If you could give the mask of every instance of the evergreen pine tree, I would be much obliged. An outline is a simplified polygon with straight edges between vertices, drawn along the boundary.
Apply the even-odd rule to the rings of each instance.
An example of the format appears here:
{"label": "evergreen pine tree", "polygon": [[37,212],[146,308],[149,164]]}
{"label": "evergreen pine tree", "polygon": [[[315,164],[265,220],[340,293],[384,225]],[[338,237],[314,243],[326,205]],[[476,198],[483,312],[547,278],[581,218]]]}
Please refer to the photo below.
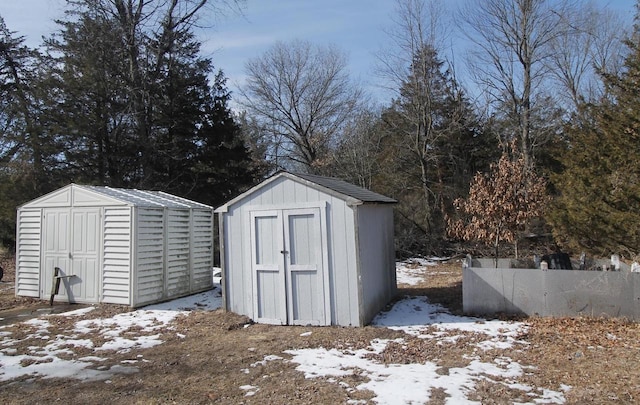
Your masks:
{"label": "evergreen pine tree", "polygon": [[6,245],[12,245],[15,241],[16,206],[49,191],[58,185],[59,171],[59,146],[56,138],[52,136],[43,124],[44,107],[41,101],[43,91],[40,85],[40,78],[42,74],[41,57],[38,52],[24,45],[24,38],[9,30],[0,15],[0,242]]}
{"label": "evergreen pine tree", "polygon": [[466,194],[470,180],[477,171],[486,168],[493,155],[491,142],[482,131],[476,114],[460,85],[432,46],[427,45],[415,55],[406,77],[402,82],[398,99],[381,115],[388,134],[381,140],[380,175],[376,176],[377,190],[398,199],[396,236],[402,248],[411,251],[439,248],[446,236],[445,214],[456,198]]}
{"label": "evergreen pine tree", "polygon": [[619,76],[603,73],[602,78],[606,88],[606,96],[597,104],[583,105],[577,120],[567,128],[570,146],[560,158],[564,170],[554,178],[554,186],[559,194],[550,218],[556,238],[562,243],[576,250],[583,249],[593,253],[607,255],[615,252],[631,257],[640,253],[640,57],[640,33],[636,25],[636,35],[626,42],[631,51],[625,60],[625,69]]}
{"label": "evergreen pine tree", "polygon": [[230,98],[222,71],[213,76],[212,60],[201,56],[200,43],[196,40],[189,24],[176,17],[177,9],[169,7],[165,10],[140,1],[142,14],[128,15],[132,10],[122,2],[90,1],[77,1],[61,25],[61,31],[46,43],[53,57],[47,81],[52,108],[48,122],[65,145],[63,149],[65,173],[70,181],[166,191],[213,205],[220,203],[253,183],[255,177],[249,152],[228,105]]}

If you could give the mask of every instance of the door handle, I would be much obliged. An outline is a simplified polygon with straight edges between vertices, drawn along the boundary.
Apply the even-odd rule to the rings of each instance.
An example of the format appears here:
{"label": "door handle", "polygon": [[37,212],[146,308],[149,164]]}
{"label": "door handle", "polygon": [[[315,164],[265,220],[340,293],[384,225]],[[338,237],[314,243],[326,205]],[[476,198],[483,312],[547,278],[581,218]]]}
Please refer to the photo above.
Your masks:
{"label": "door handle", "polygon": [[279,252],[282,254],[286,254],[289,252],[285,250],[283,250]]}

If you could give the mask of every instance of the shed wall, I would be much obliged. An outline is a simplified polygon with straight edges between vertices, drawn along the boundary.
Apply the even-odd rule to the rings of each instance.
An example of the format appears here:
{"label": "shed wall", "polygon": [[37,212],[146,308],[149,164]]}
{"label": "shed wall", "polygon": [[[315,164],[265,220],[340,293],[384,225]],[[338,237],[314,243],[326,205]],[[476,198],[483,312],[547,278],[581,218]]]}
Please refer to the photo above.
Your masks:
{"label": "shed wall", "polygon": [[136,210],[135,227],[136,237],[133,245],[137,247],[135,267],[135,299],[132,304],[134,306],[139,306],[144,304],[158,301],[163,298],[164,282],[165,233],[164,235],[165,224],[164,209],[138,208]]}
{"label": "shed wall", "polygon": [[[89,284],[70,286],[81,291],[86,302],[100,302],[139,306],[212,288],[211,267],[213,263],[213,211],[208,207],[170,194],[145,192],[134,190],[107,189],[78,186],[73,184],[36,199],[19,208],[17,222],[16,295],[48,298],[41,276],[44,220],[43,210],[62,210],[75,220],[69,222],[80,228],[73,230],[72,235],[78,235],[87,223],[92,231],[86,234],[94,238],[75,239],[74,258],[88,261],[80,270],[92,268],[79,276]],[[54,253],[66,259],[66,248],[62,247]],[[168,201],[171,208],[160,207],[162,203]],[[158,207],[146,207],[143,203],[149,203]],[[93,241],[91,249],[84,244]],[[56,233],[48,236],[56,241]]]}
{"label": "shed wall", "polygon": [[17,231],[16,280],[15,290],[17,295],[33,297],[39,297],[40,277],[41,247],[42,221],[42,211],[39,209],[22,209],[18,211]]}
{"label": "shed wall", "polygon": [[343,200],[282,176],[228,207],[228,212],[220,214],[224,222],[223,226],[225,294],[227,309],[237,313],[253,316],[253,301],[255,294],[252,287],[250,239],[250,209],[259,207],[284,209],[297,207],[295,205],[323,202],[327,203],[326,209],[328,244],[328,258],[327,269],[329,273],[329,281],[332,324],[345,325],[359,325],[359,302],[358,281],[356,271],[355,219],[353,209]]}
{"label": "shed wall", "polygon": [[393,211],[390,205],[370,204],[358,206],[357,210],[358,224],[358,238],[360,262],[360,275],[362,286],[362,314],[361,325],[368,324],[378,312],[383,309],[396,293],[395,253],[393,235]]}
{"label": "shed wall", "polygon": [[131,268],[133,252],[132,213],[132,207],[105,207],[103,212],[103,248],[102,295],[102,302],[115,304],[130,305],[131,289]]}
{"label": "shed wall", "polygon": [[211,269],[213,265],[212,245],[213,241],[212,211],[203,209],[161,209],[137,208],[136,231],[137,244],[135,277],[136,281],[136,299],[132,305],[136,307],[213,288]]}
{"label": "shed wall", "polygon": [[192,210],[191,232],[191,244],[190,248],[192,275],[191,280],[191,292],[212,288],[213,284],[212,277],[213,255],[213,228],[213,212],[210,210]]}
{"label": "shed wall", "polygon": [[166,268],[167,276],[166,285],[167,289],[166,294],[167,297],[176,297],[188,293],[190,289],[190,256],[189,252],[190,248],[190,212],[186,210],[181,210],[169,209],[167,213],[166,244],[167,248],[166,255]]}

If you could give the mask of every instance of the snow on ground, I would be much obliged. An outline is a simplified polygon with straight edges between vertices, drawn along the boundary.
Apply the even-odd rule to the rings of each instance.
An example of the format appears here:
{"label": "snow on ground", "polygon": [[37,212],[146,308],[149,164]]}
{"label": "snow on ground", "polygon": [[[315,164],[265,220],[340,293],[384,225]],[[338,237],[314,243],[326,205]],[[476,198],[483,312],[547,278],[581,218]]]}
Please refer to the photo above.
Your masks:
{"label": "snow on ground", "polygon": [[437,338],[444,334],[424,332],[426,326],[432,326],[441,331],[456,331],[477,333],[487,335],[487,340],[481,343],[480,347],[484,349],[496,348],[505,349],[511,348],[514,343],[525,343],[516,341],[515,337],[526,329],[525,324],[519,323],[452,315],[447,309],[438,304],[429,304],[427,297],[411,297],[400,301],[394,305],[390,311],[378,314],[372,323],[378,326],[383,326],[395,330],[403,331],[408,334],[422,338]]}
{"label": "snow on ground", "polygon": [[[49,315],[23,322],[25,326],[30,327],[33,331],[23,340],[32,339],[42,340],[43,344],[29,347],[29,354],[17,355],[15,347],[22,342],[13,338],[11,332],[6,331],[10,326],[0,327],[0,382],[23,376],[30,375],[45,378],[73,378],[81,380],[107,380],[115,374],[136,373],[139,369],[131,364],[147,361],[139,356],[135,359],[124,361],[122,365],[108,367],[99,365],[108,358],[110,352],[126,353],[134,349],[149,348],[162,343],[162,335],[160,331],[166,327],[180,314],[187,314],[193,310],[215,310],[221,306],[220,288],[167,302],[148,306],[131,312],[118,314],[110,318],[81,320],[75,322],[72,330],[67,330],[64,335],[51,336],[49,317],[61,316],[74,317],[90,314],[94,306],[55,315]],[[75,353],[74,348],[91,349],[96,355],[69,360]],[[99,340],[105,342],[98,346],[91,338],[96,333],[100,336]],[[137,336],[132,330],[139,331]]]}
{"label": "snow on ground", "polygon": [[426,259],[422,258],[413,258],[400,262],[396,262],[396,268],[397,284],[416,285],[421,282],[424,281],[427,275],[427,267],[436,266],[438,262],[447,259],[439,258]]}
{"label": "snow on ground", "polygon": [[396,275],[398,284],[415,285],[425,280],[427,266],[436,266],[435,262],[419,258],[402,261],[404,262],[396,262]]}
{"label": "snow on ground", "polygon": [[[317,348],[285,351],[292,356],[291,362],[298,364],[297,369],[305,374],[306,378],[327,377],[335,381],[345,376],[358,373],[370,380],[352,388],[345,382],[337,382],[349,390],[370,390],[375,394],[374,401],[385,404],[421,404],[429,402],[431,389],[443,389],[448,395],[447,404],[477,403],[468,398],[478,381],[487,380],[500,383],[511,389],[519,390],[534,403],[565,403],[564,393],[571,388],[563,385],[563,392],[542,388],[537,389],[518,382],[518,378],[526,373],[526,368],[505,355],[496,358],[491,362],[482,362],[478,356],[469,355],[469,365],[459,368],[452,368],[444,373],[436,363],[428,362],[421,364],[383,364],[371,358],[371,353],[382,353],[390,340],[373,340],[368,348],[360,350],[344,350]],[[432,340],[434,345],[456,341],[456,333],[472,333],[482,338],[476,345],[480,351],[491,349],[508,350],[516,346],[526,348],[526,342],[518,341],[517,336],[528,328],[524,323],[492,320],[454,315],[440,305],[430,303],[426,297],[408,297],[397,302],[389,311],[378,314],[371,324],[380,327],[384,327],[405,332],[409,336]],[[434,261],[423,259],[413,259],[397,263],[397,283],[414,285],[423,280],[427,273],[427,267],[435,265]]]}
{"label": "snow on ground", "polygon": [[[526,373],[526,368],[506,356],[496,357],[493,362],[483,362],[477,357],[470,356],[468,366],[461,368],[452,368],[443,374],[437,364],[430,362],[422,364],[384,364],[370,358],[372,353],[381,353],[391,341],[385,340],[374,340],[368,348],[360,350],[344,350],[317,348],[285,351],[294,357],[290,360],[298,364],[297,369],[305,374],[306,378],[327,377],[336,379],[359,372],[361,376],[367,377],[369,381],[349,389],[369,390],[374,393],[376,402],[386,404],[407,404],[428,403],[431,389],[440,388],[448,394],[447,404],[475,403],[466,398],[478,381],[484,379],[495,381],[492,377],[497,377],[505,386],[525,392],[533,403],[565,403],[564,393],[546,389],[536,390],[529,386],[517,383],[519,377]],[[430,326],[443,331],[473,332],[486,338],[478,346],[482,351],[489,348],[510,349],[525,342],[516,341],[515,336],[526,329],[526,325],[518,322],[488,321],[483,319],[451,315],[443,306],[430,304],[425,297],[409,297],[400,301],[388,312],[379,314],[373,321],[373,325],[404,331],[409,335],[432,340],[435,345],[443,340],[450,341],[451,335],[441,336],[437,333],[425,333],[425,329]]]}
{"label": "snow on ground", "polygon": [[[269,361],[289,361],[308,378],[325,377],[348,390],[369,390],[374,393],[376,402],[388,404],[416,404],[429,402],[431,389],[440,388],[448,394],[447,404],[474,403],[467,398],[479,381],[488,380],[522,392],[531,400],[527,403],[565,403],[564,393],[544,388],[536,388],[519,383],[518,379],[527,372],[527,368],[509,358],[507,352],[489,362],[482,361],[476,353],[489,349],[509,350],[526,348],[526,343],[517,340],[517,336],[528,328],[525,324],[452,315],[445,307],[430,303],[426,297],[409,297],[399,301],[387,312],[380,313],[373,321],[373,325],[405,332],[408,338],[430,339],[434,344],[455,343],[456,334],[471,333],[480,338],[475,348],[469,348],[468,366],[443,370],[436,363],[428,362],[420,364],[386,364],[375,360],[370,354],[381,353],[392,341],[378,339],[371,341],[368,348],[361,350],[340,350],[333,348],[315,348],[285,351],[293,357],[289,360],[273,354],[250,367]],[[137,373],[138,369],[134,364],[146,361],[142,354],[111,367],[100,364],[108,359],[111,352],[127,353],[134,348],[151,347],[162,343],[162,336],[175,318],[192,310],[214,310],[221,306],[220,289],[210,291],[102,319],[79,320],[63,335],[50,336],[50,316],[78,317],[90,315],[92,307],[55,315],[44,316],[24,322],[23,327],[30,328],[27,339],[40,340],[42,344],[30,346],[28,355],[16,355],[16,347],[22,342],[13,338],[8,326],[0,327],[0,382],[27,375],[49,378],[58,377],[82,380],[107,380],[115,374]],[[434,263],[423,259],[416,259],[398,264],[398,283],[415,284],[426,276],[426,268]],[[353,387],[340,378],[356,373],[369,380]],[[71,359],[76,348],[91,349],[94,355]],[[239,387],[248,397],[259,391],[259,386],[245,385]],[[89,337],[100,335],[100,345],[96,345]],[[404,339],[393,341],[402,344]],[[562,386],[566,392],[570,387]],[[313,333],[305,332],[301,336]]]}

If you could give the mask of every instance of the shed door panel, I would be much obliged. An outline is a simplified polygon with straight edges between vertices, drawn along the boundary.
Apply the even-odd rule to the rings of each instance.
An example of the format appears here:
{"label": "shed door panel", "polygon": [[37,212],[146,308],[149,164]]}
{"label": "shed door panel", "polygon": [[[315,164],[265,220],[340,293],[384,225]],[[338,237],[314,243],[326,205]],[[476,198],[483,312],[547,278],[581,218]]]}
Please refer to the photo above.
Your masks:
{"label": "shed door panel", "polygon": [[[40,298],[45,298],[50,295],[53,281],[54,269],[57,267],[61,269],[64,274],[71,274],[69,243],[70,211],[67,209],[46,209],[44,212],[44,220],[42,244],[43,252],[43,265],[41,269],[41,283]],[[61,283],[60,294],[66,296],[66,292]]]}
{"label": "shed door panel", "polygon": [[322,271],[322,243],[319,213],[318,209],[285,210],[285,241],[287,277],[288,309],[289,323],[301,325],[319,325],[324,324],[324,285]]}
{"label": "shed door panel", "polygon": [[74,277],[71,281],[71,291],[76,299],[89,302],[98,302],[99,273],[98,256],[99,258],[100,222],[100,216],[97,209],[75,209],[72,216],[71,253]]}
{"label": "shed door panel", "polygon": [[251,219],[252,278],[254,295],[254,316],[257,322],[276,324],[286,324],[286,309],[285,280],[283,256],[280,252],[283,250],[282,237],[282,222],[281,211],[264,211],[262,212],[252,212]]}
{"label": "shed door panel", "polygon": [[257,322],[277,324],[320,325],[328,324],[325,315],[325,295],[322,234],[320,215],[320,209],[316,208],[302,209],[259,211],[251,212],[252,277],[254,296],[254,318]]}
{"label": "shed door panel", "polygon": [[72,302],[98,302],[99,281],[100,214],[98,209],[94,208],[76,209],[71,210],[67,209],[44,209],[43,245],[44,253],[43,258],[41,298],[50,296],[53,281],[54,267],[60,268],[63,275],[73,275],[74,277],[61,280],[59,294],[59,299]]}

